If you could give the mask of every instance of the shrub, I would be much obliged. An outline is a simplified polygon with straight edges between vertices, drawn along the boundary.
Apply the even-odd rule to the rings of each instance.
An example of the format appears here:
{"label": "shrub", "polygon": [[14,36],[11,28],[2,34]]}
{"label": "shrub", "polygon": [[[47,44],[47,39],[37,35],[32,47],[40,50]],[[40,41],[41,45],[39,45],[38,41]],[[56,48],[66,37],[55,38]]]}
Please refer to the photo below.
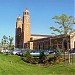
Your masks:
{"label": "shrub", "polygon": [[46,54],[45,56],[44,52],[41,52],[39,58],[39,63],[44,63],[46,59]]}
{"label": "shrub", "polygon": [[54,56],[56,59],[61,57],[61,55],[59,54],[61,54],[59,50],[55,50],[55,55]]}
{"label": "shrub", "polygon": [[49,64],[54,64],[56,59],[55,58],[55,57],[48,56],[47,58],[47,62],[51,63]]}
{"label": "shrub", "polygon": [[24,60],[27,62],[31,62],[32,58],[32,56],[29,51],[29,49],[27,49],[26,53],[23,55],[25,56]]}
{"label": "shrub", "polygon": [[33,64],[38,64],[38,58],[37,60],[35,56],[34,58],[31,59],[30,63]]}

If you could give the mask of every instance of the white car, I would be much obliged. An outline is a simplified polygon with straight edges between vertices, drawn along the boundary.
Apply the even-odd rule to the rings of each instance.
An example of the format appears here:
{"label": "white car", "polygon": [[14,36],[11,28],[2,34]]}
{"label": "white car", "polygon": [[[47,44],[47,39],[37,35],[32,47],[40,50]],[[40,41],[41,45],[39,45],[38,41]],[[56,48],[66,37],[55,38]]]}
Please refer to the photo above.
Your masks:
{"label": "white car", "polygon": [[40,54],[40,52],[36,50],[33,50],[29,53],[33,56],[39,56]]}
{"label": "white car", "polygon": [[21,52],[21,50],[15,50],[11,53],[15,55],[17,54],[17,52]]}
{"label": "white car", "polygon": [[7,50],[1,50],[2,53],[5,53],[10,51],[6,49]]}

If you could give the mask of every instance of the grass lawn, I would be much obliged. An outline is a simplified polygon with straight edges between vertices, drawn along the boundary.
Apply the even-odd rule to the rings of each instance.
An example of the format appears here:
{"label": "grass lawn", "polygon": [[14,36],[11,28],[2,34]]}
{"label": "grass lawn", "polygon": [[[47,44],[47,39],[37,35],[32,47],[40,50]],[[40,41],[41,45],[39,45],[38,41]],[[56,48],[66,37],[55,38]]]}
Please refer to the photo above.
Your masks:
{"label": "grass lawn", "polygon": [[36,65],[29,64],[22,61],[20,57],[13,55],[8,55],[0,54],[0,75],[75,75],[75,60],[73,64],[74,65],[70,65],[64,66],[64,64],[63,63],[51,66],[47,67],[40,66]]}

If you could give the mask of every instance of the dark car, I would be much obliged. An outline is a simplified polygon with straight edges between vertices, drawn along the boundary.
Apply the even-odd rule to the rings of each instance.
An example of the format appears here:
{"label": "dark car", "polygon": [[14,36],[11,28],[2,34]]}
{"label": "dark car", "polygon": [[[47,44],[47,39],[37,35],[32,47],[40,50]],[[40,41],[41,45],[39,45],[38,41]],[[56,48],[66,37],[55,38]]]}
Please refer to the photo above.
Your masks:
{"label": "dark car", "polygon": [[43,52],[44,52],[45,55],[53,54],[56,53],[52,50],[31,50],[30,53],[32,56],[36,56],[36,57],[40,56],[40,53]]}
{"label": "dark car", "polygon": [[25,54],[26,50],[21,50],[21,52],[17,52],[16,54],[20,56],[23,56]]}
{"label": "dark car", "polygon": [[52,50],[43,50],[40,52],[44,52],[45,55],[49,55],[54,53],[54,51]]}
{"label": "dark car", "polygon": [[13,51],[15,50],[9,50],[9,54],[13,54]]}
{"label": "dark car", "polygon": [[72,50],[71,48],[69,52],[71,53],[75,53],[75,48],[72,48]]}

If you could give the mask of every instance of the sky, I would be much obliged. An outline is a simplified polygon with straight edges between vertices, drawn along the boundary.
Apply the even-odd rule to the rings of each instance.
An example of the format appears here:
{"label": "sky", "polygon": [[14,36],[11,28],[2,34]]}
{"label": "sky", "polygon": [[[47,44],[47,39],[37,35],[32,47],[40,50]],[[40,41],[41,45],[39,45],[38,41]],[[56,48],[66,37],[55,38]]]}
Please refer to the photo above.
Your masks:
{"label": "sky", "polygon": [[69,16],[73,16],[75,19],[74,15],[75,17],[75,7],[74,9],[75,5],[75,0],[0,0],[0,42],[3,36],[4,35],[14,37],[14,43],[15,41],[15,32],[16,24],[16,20],[19,14],[22,18],[23,17],[23,13],[26,8],[28,8],[28,9],[30,13],[30,20],[31,26],[30,24],[31,28],[31,34],[40,34],[47,35],[51,35],[51,31],[52,32],[49,28],[51,26],[57,26],[55,27],[59,26],[55,24],[53,19],[52,18],[57,15],[58,16],[62,15],[60,14],[65,14]]}

